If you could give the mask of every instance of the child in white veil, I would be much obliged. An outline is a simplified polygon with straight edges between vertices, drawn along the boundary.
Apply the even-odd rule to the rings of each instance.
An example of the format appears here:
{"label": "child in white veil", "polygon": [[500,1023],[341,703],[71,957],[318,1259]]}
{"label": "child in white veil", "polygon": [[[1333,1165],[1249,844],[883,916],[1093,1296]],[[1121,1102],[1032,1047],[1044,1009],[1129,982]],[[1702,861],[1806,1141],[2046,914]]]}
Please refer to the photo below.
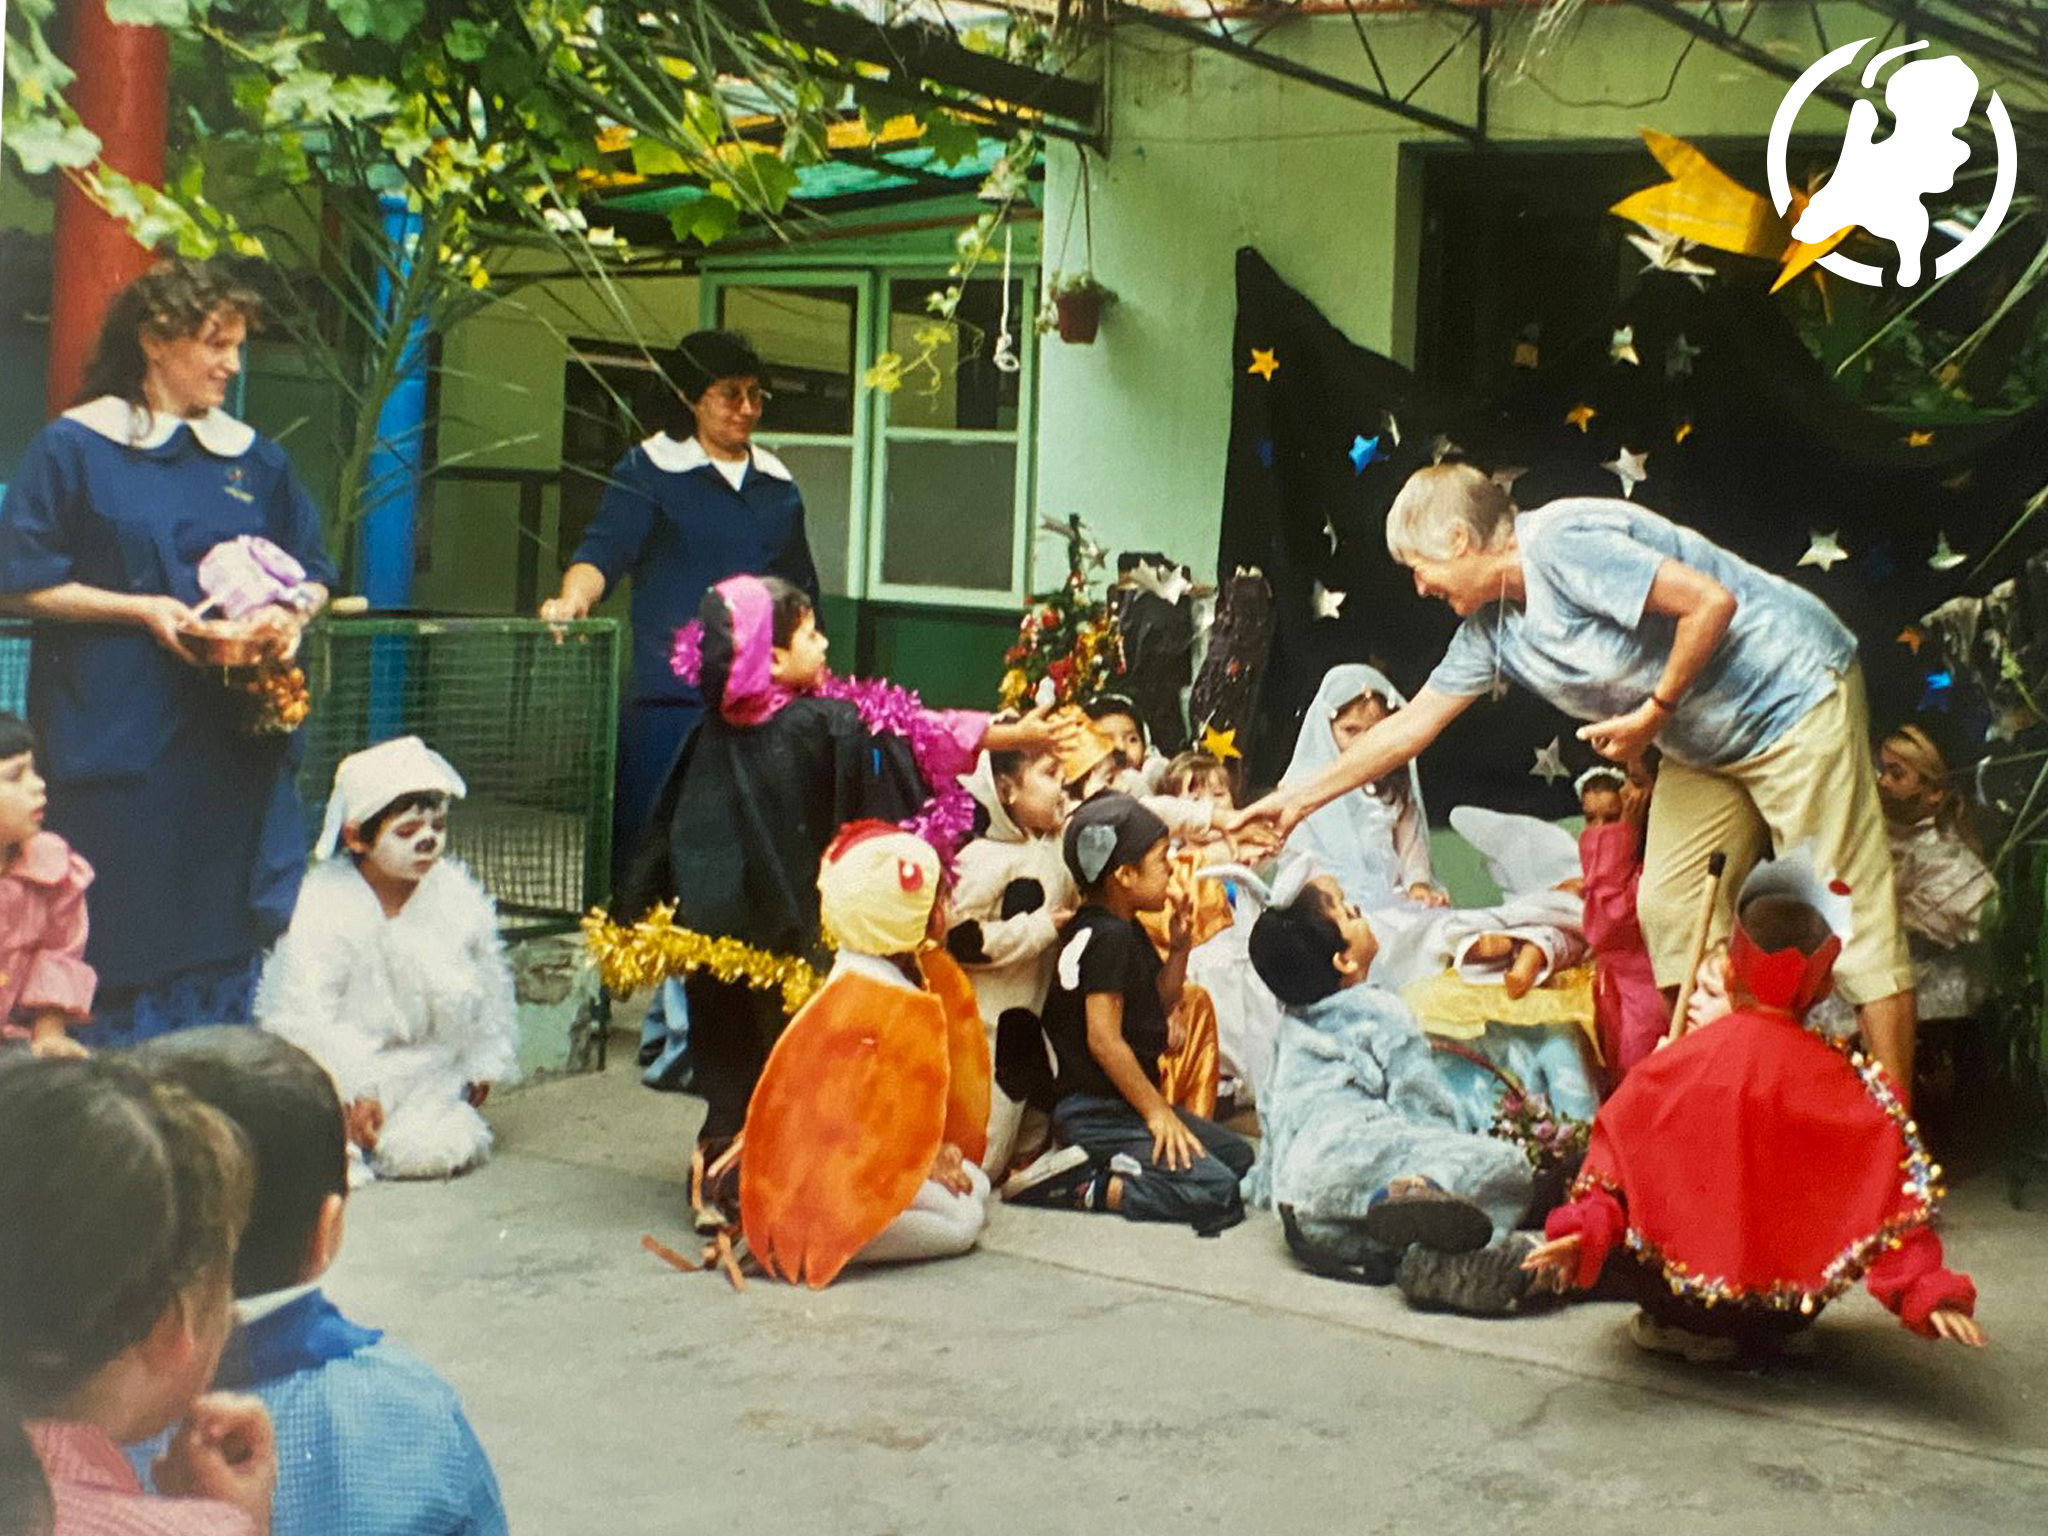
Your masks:
{"label": "child in white veil", "polygon": [[[1287,851],[1307,855],[1342,884],[1347,897],[1368,912],[1404,900],[1440,907],[1448,901],[1433,879],[1426,812],[1418,772],[1413,761],[1379,783],[1341,795],[1303,820],[1288,837]],[[1325,676],[1303,720],[1283,786],[1312,777],[1336,757],[1352,739],[1406,704],[1406,699],[1385,675],[1370,665],[1351,663],[1333,667]]]}

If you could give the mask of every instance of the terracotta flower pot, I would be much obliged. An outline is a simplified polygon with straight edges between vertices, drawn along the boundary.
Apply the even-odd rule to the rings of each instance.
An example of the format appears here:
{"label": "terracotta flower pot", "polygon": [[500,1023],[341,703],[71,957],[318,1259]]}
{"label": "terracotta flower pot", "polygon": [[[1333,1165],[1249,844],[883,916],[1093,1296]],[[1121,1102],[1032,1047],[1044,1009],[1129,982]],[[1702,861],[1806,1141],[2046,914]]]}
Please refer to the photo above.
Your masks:
{"label": "terracotta flower pot", "polygon": [[1056,295],[1055,302],[1058,333],[1062,341],[1072,344],[1092,344],[1096,338],[1103,307],[1102,295],[1097,292],[1080,291]]}

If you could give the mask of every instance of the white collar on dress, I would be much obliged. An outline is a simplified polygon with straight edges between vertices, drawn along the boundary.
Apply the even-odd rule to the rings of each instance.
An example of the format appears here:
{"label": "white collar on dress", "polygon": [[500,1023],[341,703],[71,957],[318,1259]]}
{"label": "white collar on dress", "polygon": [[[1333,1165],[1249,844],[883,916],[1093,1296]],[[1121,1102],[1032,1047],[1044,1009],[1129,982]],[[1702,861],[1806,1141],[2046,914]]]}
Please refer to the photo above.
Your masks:
{"label": "white collar on dress", "polygon": [[140,449],[153,449],[169,441],[180,426],[189,428],[202,447],[218,458],[239,458],[251,448],[257,435],[253,428],[216,408],[197,418],[181,418],[152,412],[113,395],[104,395],[63,412],[65,418],[81,424],[120,445]]}
{"label": "white collar on dress", "polygon": [[[657,469],[670,473],[684,473],[716,462],[695,435],[679,441],[664,432],[645,439],[640,446]],[[793,483],[794,475],[775,455],[756,445],[750,449],[754,469],[771,477]]]}
{"label": "white collar on dress", "polygon": [[886,958],[863,954],[842,949],[837,954],[828,979],[844,974],[856,974],[875,982],[909,992],[920,991],[896,965]]}

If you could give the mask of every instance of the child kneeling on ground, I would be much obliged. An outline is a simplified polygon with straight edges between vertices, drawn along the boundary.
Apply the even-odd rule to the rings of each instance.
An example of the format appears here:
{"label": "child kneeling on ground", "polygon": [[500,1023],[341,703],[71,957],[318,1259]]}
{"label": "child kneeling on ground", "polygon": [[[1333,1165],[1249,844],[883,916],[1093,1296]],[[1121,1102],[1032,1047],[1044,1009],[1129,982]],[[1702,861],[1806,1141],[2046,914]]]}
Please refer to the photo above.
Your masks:
{"label": "child kneeling on ground", "polygon": [[1053,1130],[1063,1147],[1014,1176],[1004,1193],[1015,1202],[1117,1212],[1131,1219],[1190,1223],[1199,1230],[1218,1230],[1243,1218],[1239,1184],[1254,1156],[1246,1140],[1208,1120],[1173,1108],[1161,1091],[1161,1058],[1176,1050],[1168,1022],[1182,991],[1188,950],[1185,914],[1176,913],[1168,958],[1163,960],[1136,916],[1165,909],[1169,894],[1168,828],[1158,816],[1128,795],[1107,791],[1082,804],[1070,817],[1062,838],[1063,857],[1085,902],[1063,930],[1043,1023],[1058,1062]]}
{"label": "child kneeling on ground", "polygon": [[1251,929],[1251,966],[1286,1009],[1268,1087],[1261,1100],[1262,1144],[1245,1190],[1249,1200],[1278,1208],[1290,1248],[1305,1268],[1328,1276],[1374,1284],[1396,1280],[1414,1302],[1485,1314],[1511,1311],[1529,1288],[1518,1266],[1532,1244],[1511,1234],[1532,1198],[1531,1167],[1520,1149],[1487,1133],[1440,1076],[1419,1023],[1400,997],[1368,981],[1377,946],[1373,929],[1333,877],[1319,876],[1299,885],[1307,860],[1283,870],[1279,889]]}
{"label": "child kneeling on ground", "polygon": [[302,1049],[259,1031],[216,1025],[148,1041],[136,1054],[138,1065],[218,1112],[239,1127],[252,1155],[254,1185],[249,1217],[233,1270],[239,1324],[221,1357],[214,1385],[260,1399],[274,1422],[279,1467],[270,1536],[503,1536],[508,1527],[494,1474],[452,1388],[427,1365],[341,1314],[317,1283],[338,1257],[343,1238],[348,1156],[344,1108],[325,1070]]}
{"label": "child kneeling on ground", "polygon": [[1811,1349],[1810,1323],[1826,1303],[1862,1278],[1874,1295],[1918,1334],[1982,1347],[1987,1336],[1973,1316],[1977,1292],[1968,1277],[1948,1270],[1932,1223],[1942,1191],[1899,1089],[1876,1062],[1845,1052],[1808,1023],[1808,1011],[1831,989],[1833,964],[1851,937],[1851,906],[1845,887],[1816,871],[1805,848],[1752,871],[1736,902],[1736,926],[1723,967],[1734,1009],[1643,1059],[1599,1112],[1573,1201],[1549,1214],[1546,1243],[1527,1257],[1527,1266],[1567,1287],[1590,1287],[1610,1255],[1624,1246],[1632,1257],[1642,1308],[1631,1324],[1638,1346],[1706,1365]]}
{"label": "child kneeling on ground", "polygon": [[404,737],[350,755],[338,765],[314,865],[305,877],[289,929],[266,964],[256,1003],[259,1025],[307,1050],[331,1074],[349,1114],[352,1178],[441,1178],[463,1172],[487,1158],[493,1134],[479,1112],[492,1086],[516,1075],[518,1029],[514,988],[489,896],[463,866],[445,858],[449,801],[465,794],[465,783],[448,762],[415,737]]}

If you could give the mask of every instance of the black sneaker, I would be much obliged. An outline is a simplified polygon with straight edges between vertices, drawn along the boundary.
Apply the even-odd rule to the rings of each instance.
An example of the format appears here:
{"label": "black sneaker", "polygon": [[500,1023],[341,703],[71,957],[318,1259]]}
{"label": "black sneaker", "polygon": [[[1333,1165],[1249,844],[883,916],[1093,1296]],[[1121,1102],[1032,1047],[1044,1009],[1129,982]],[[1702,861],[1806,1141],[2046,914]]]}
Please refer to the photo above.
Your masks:
{"label": "black sneaker", "polygon": [[1398,1253],[1417,1245],[1450,1255],[1483,1248],[1492,1238],[1492,1222],[1483,1209],[1469,1200],[1432,1185],[1384,1194],[1369,1206],[1362,1223],[1372,1240]]}
{"label": "black sneaker", "polygon": [[1002,1198],[1006,1203],[1061,1208],[1082,1207],[1097,1173],[1092,1157],[1084,1147],[1076,1146],[1051,1148],[1034,1161],[1012,1173],[1002,1186]]}
{"label": "black sneaker", "polygon": [[[1321,1240],[1305,1234],[1295,1208],[1283,1203],[1277,1207],[1287,1245],[1298,1264],[1312,1274],[1357,1284],[1386,1285],[1394,1279],[1396,1259],[1395,1254],[1378,1252],[1370,1240],[1347,1243]],[[1346,1223],[1361,1240],[1365,1236],[1362,1222]],[[1318,1228],[1335,1230],[1337,1223],[1316,1217]]]}
{"label": "black sneaker", "polygon": [[1401,1258],[1394,1283],[1412,1307],[1478,1316],[1506,1316],[1518,1310],[1530,1292],[1534,1276],[1521,1268],[1522,1261],[1537,1245],[1532,1237],[1517,1232],[1498,1245],[1457,1253],[1447,1253],[1418,1245],[1410,1248]]}

